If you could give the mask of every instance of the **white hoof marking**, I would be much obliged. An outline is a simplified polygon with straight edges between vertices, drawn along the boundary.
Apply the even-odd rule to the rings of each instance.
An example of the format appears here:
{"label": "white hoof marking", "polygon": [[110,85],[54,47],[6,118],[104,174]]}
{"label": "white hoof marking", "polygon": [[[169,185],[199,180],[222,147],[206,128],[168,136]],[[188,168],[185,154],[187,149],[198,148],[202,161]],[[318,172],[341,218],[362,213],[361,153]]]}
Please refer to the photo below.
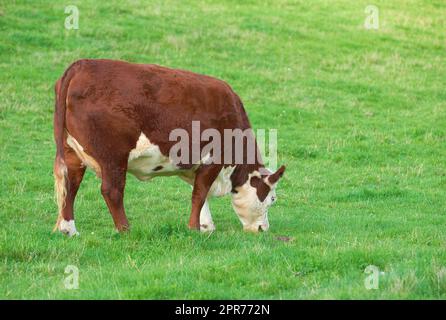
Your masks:
{"label": "white hoof marking", "polygon": [[200,231],[203,232],[212,232],[215,230],[215,226],[212,220],[211,212],[210,211],[208,201],[206,200],[201,210],[200,215]]}
{"label": "white hoof marking", "polygon": [[70,237],[79,235],[79,231],[78,233],[75,226],[74,220],[68,220],[70,221],[63,220],[60,222],[59,229],[62,233],[67,235]]}
{"label": "white hoof marking", "polygon": [[211,232],[215,231],[215,226],[212,222],[208,224],[201,224],[200,227],[200,231],[204,233]]}

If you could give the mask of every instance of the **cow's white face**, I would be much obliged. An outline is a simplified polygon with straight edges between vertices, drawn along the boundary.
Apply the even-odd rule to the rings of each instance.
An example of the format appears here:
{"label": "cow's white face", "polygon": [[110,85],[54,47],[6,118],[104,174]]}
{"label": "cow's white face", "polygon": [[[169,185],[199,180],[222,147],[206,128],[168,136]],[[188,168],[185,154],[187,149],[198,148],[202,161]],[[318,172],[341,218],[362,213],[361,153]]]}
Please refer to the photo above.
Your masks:
{"label": "cow's white face", "polygon": [[233,207],[241,222],[245,231],[253,231],[251,232],[266,231],[269,229],[268,213],[268,209],[276,200],[276,195],[275,190],[278,181],[286,168],[282,167],[275,173],[267,176],[261,176],[257,172],[250,174],[246,183],[236,189],[237,193],[233,193],[232,200]]}

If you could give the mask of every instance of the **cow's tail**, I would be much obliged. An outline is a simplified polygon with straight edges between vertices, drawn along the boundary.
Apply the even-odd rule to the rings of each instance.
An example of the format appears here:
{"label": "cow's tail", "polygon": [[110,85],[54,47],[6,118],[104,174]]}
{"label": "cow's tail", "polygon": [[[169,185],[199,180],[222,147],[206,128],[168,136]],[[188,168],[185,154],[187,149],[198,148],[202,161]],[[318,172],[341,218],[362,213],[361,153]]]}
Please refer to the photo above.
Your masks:
{"label": "cow's tail", "polygon": [[67,178],[68,170],[65,162],[64,149],[64,140],[66,135],[65,122],[67,97],[68,87],[80,61],[79,61],[72,64],[65,72],[61,79],[56,82],[55,89],[55,98],[54,127],[54,136],[56,144],[56,156],[54,165],[55,193],[55,197],[58,208],[58,216],[53,232],[58,230],[60,223],[63,219],[62,215],[62,211],[65,206],[65,201],[67,193]]}

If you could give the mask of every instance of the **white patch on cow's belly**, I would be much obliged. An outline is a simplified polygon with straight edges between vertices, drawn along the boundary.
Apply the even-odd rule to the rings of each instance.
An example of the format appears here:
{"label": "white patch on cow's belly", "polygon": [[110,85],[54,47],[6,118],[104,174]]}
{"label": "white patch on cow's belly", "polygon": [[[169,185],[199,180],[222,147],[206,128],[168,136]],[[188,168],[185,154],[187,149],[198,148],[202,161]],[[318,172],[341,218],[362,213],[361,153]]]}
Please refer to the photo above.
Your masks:
{"label": "white patch on cow's belly", "polygon": [[170,159],[162,154],[158,145],[152,144],[143,132],[141,134],[134,149],[131,150],[128,161],[128,171],[141,180],[147,180],[160,175],[175,175],[180,169],[174,165]]}

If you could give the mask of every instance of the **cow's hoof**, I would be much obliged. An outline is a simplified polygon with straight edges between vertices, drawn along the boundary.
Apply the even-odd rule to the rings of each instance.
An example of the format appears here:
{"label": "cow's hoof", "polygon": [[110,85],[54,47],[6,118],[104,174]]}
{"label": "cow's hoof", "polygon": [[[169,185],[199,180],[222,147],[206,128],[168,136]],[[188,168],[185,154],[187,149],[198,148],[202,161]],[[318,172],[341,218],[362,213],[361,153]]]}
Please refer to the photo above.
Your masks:
{"label": "cow's hoof", "polygon": [[59,227],[59,231],[64,234],[70,237],[79,235],[79,233],[76,229],[75,225],[74,220],[68,220],[70,221],[62,220],[61,221]]}
{"label": "cow's hoof", "polygon": [[119,225],[121,226],[115,228],[116,232],[120,233],[121,234],[129,233],[130,231],[130,226],[127,224],[123,225]]}
{"label": "cow's hoof", "polygon": [[214,224],[212,223],[208,223],[210,224],[201,224],[200,227],[200,231],[206,233],[215,231],[215,229],[216,229]]}

